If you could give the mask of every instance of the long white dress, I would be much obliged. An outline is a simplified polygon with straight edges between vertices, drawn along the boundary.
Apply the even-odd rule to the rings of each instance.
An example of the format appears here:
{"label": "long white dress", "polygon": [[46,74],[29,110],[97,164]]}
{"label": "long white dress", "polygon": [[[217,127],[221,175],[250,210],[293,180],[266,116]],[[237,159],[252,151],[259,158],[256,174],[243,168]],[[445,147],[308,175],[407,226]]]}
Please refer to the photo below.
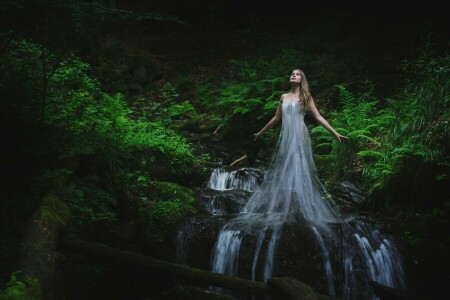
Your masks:
{"label": "long white dress", "polygon": [[273,158],[265,179],[249,200],[244,209],[246,213],[282,214],[281,218],[285,219],[299,214],[308,221],[320,224],[324,222],[336,222],[336,213],[329,198],[317,178],[316,169],[313,159],[310,136],[304,121],[303,105],[297,101],[283,101],[281,105],[282,123],[282,129]]}
{"label": "long white dress", "polygon": [[[254,253],[252,279],[259,278],[265,281],[272,275],[274,255],[283,224],[286,222],[300,219],[320,229],[315,229],[319,239],[323,239],[318,232],[328,232],[327,223],[337,221],[335,212],[317,178],[312,154],[310,137],[304,121],[304,115],[301,102],[283,101],[281,105],[282,125],[281,133],[270,165],[266,173],[265,179],[252,195],[244,207],[241,215],[227,222],[220,232],[216,243],[212,260],[212,268],[215,272],[233,275],[238,275],[238,256],[242,239],[246,235],[258,235]],[[264,269],[262,275],[256,274],[257,264],[263,259]],[[265,238],[269,239],[265,252],[265,258],[260,257],[263,242]]]}

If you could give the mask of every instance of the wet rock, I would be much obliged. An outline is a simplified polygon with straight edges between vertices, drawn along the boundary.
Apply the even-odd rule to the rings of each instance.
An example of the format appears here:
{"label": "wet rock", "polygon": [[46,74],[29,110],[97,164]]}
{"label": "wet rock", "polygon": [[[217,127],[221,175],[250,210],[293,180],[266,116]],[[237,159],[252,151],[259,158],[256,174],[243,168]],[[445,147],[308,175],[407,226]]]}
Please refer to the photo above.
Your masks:
{"label": "wet rock", "polygon": [[212,172],[211,176],[207,185],[210,189],[223,191],[226,190],[235,189],[244,190],[252,192],[260,185],[264,178],[264,172],[258,169],[252,168],[243,168],[233,171],[229,171],[222,169],[216,169]]}
{"label": "wet rock", "polygon": [[360,207],[365,205],[367,201],[367,197],[365,193],[362,188],[358,187],[358,185],[348,180],[344,180],[346,181],[341,182],[338,188],[332,191],[332,193],[338,205],[345,210],[353,210]]}
{"label": "wet rock", "polygon": [[189,219],[187,221],[178,231],[176,245],[177,243],[177,262],[180,263],[187,264],[190,266],[202,269],[209,270],[210,268],[210,259],[212,250],[216,241],[216,237],[218,232],[228,218],[216,216],[197,216]]}
{"label": "wet rock", "polygon": [[246,203],[251,194],[251,193],[246,191],[240,190],[219,191],[211,190],[209,189],[202,194],[200,198],[201,205],[204,210],[209,213],[215,215],[236,214],[240,212]]}
{"label": "wet rock", "polygon": [[388,287],[376,282],[370,280],[370,284],[373,288],[376,295],[380,297],[380,299],[387,300],[425,300],[425,298],[418,295],[410,291],[403,290],[394,288]]}
{"label": "wet rock", "polygon": [[274,276],[287,276],[294,277],[303,282],[312,286],[321,293],[328,293],[328,289],[323,260],[322,252],[316,241],[316,238],[310,228],[306,226],[299,226],[299,224],[286,224],[282,232],[275,257],[275,261]]}

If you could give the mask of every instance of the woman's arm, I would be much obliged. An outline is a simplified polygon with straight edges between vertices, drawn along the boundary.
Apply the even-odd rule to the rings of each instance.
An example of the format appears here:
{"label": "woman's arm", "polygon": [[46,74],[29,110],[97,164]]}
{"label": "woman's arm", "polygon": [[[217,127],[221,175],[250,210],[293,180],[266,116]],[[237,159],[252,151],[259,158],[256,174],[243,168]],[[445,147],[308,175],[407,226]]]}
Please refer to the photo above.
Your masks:
{"label": "woman's arm", "polygon": [[328,123],[326,119],[322,117],[317,108],[315,104],[313,99],[310,100],[309,106],[312,113],[316,120],[326,129],[332,134],[341,142],[341,138],[349,139],[348,138],[348,137],[342,135],[336,132],[332,126]]}
{"label": "woman's arm", "polygon": [[281,96],[276,112],[274,116],[259,132],[254,134],[254,139],[255,141],[265,132],[277,124],[281,117],[281,108],[282,100],[283,96]]}

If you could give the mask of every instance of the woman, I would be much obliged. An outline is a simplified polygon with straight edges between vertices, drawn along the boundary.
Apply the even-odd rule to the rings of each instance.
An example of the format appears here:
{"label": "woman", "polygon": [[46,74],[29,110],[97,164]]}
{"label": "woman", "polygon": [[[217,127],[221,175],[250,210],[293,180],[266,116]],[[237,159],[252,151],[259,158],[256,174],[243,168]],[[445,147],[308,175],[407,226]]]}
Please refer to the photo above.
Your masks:
{"label": "woman", "polygon": [[316,107],[313,99],[309,91],[308,83],[304,73],[301,69],[295,68],[292,72],[290,78],[290,82],[292,87],[290,92],[282,95],[276,112],[274,117],[264,126],[262,130],[254,134],[255,140],[261,136],[265,132],[276,124],[280,120],[282,108],[281,107],[283,102],[289,101],[296,102],[300,102],[303,107],[303,114],[309,109],[317,121],[340,141],[344,138],[348,139],[348,137],[341,135],[334,130],[329,124],[320,114]]}
{"label": "woman", "polygon": [[[217,239],[212,260],[213,271],[233,275],[237,274],[237,264],[239,249],[243,236],[256,234],[257,238],[252,267],[252,279],[258,278],[265,282],[272,274],[277,242],[280,236],[283,226],[287,222],[294,222],[302,227],[310,228],[313,235],[322,247],[322,252],[327,251],[322,237],[328,237],[331,233],[329,224],[336,224],[340,219],[334,208],[333,203],[327,199],[328,195],[317,177],[312,155],[311,144],[308,131],[303,119],[306,110],[311,110],[316,119],[339,140],[346,137],[337,133],[319,113],[310,94],[305,74],[298,68],[294,68],[290,77],[290,81],[292,88],[290,93],[282,95],[275,115],[258,133],[254,134],[255,140],[282,119],[281,133],[269,167],[266,171],[264,180],[247,201],[240,215],[228,221],[222,228]],[[258,272],[259,259],[264,259],[262,274]],[[327,272],[327,277],[332,287],[332,272]],[[266,246],[263,240],[268,240]],[[335,293],[330,290],[330,295]],[[261,256],[265,253],[265,259]]]}
{"label": "woman", "polygon": [[326,193],[317,177],[311,147],[311,143],[308,131],[304,121],[305,111],[310,110],[318,122],[323,126],[339,140],[347,137],[336,132],[320,114],[317,109],[310,93],[306,77],[301,69],[296,68],[291,72],[290,81],[292,87],[290,92],[282,95],[275,115],[258,133],[254,134],[255,141],[282,118],[282,128],[280,137],[264,182],[248,201],[245,207],[245,212],[268,213],[281,213],[285,217],[299,215],[311,222],[318,223],[331,222],[336,220],[336,214],[330,202],[325,200]]}

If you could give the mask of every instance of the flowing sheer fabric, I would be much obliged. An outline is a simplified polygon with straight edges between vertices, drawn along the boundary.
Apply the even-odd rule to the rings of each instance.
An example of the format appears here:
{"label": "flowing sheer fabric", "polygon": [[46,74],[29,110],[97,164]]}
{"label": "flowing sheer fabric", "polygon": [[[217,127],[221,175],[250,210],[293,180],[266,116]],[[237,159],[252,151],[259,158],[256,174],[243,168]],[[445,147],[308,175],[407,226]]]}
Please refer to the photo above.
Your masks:
{"label": "flowing sheer fabric", "polygon": [[249,200],[243,211],[249,213],[280,214],[281,219],[285,220],[290,217],[300,215],[307,221],[319,224],[336,221],[337,215],[327,194],[318,180],[312,153],[310,136],[304,121],[304,114],[301,103],[297,101],[283,101],[281,106],[282,112],[282,129],[273,158],[265,179]]}
{"label": "flowing sheer fabric", "polygon": [[[284,101],[282,105],[282,130],[269,168],[262,184],[257,188],[243,208],[242,214],[226,223],[221,230],[217,239],[213,253],[212,262],[212,270],[223,274],[225,270],[237,270],[238,257],[242,238],[246,235],[258,235],[253,257],[252,272],[252,279],[266,281],[272,274],[277,243],[279,239],[282,227],[285,222],[301,219],[312,226],[316,226],[325,235],[331,235],[327,224],[337,222],[337,215],[317,177],[311,149],[311,143],[308,131],[304,121],[304,113],[300,102]],[[257,275],[257,267],[259,263],[263,263],[263,270],[261,275]],[[263,240],[268,240],[267,244],[263,246]],[[232,271],[224,274],[235,275]],[[329,272],[329,280],[333,281]],[[265,247],[265,251],[260,250]]]}

